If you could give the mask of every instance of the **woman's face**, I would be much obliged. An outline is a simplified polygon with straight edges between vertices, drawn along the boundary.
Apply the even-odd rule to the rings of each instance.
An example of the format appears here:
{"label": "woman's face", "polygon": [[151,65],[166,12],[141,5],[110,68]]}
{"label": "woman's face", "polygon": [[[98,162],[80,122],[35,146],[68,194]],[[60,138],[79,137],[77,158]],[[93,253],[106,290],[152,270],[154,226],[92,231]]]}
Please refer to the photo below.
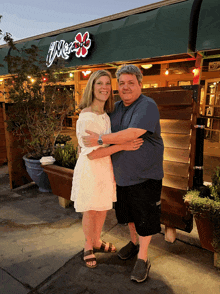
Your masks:
{"label": "woman's face", "polygon": [[101,102],[106,102],[110,96],[111,92],[111,81],[109,77],[107,76],[103,76],[101,77],[95,81],[94,86],[94,91],[93,89],[94,95],[94,100],[97,100]]}

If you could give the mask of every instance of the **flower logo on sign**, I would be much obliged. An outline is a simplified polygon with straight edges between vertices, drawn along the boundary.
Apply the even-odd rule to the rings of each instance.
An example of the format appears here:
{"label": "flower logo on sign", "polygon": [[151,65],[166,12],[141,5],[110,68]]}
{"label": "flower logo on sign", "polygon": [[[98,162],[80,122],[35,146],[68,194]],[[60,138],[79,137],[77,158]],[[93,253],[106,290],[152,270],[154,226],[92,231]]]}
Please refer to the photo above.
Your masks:
{"label": "flower logo on sign", "polygon": [[53,42],[51,42],[46,59],[46,63],[47,67],[50,67],[53,63],[56,57],[57,58],[61,58],[66,59],[66,60],[70,58],[70,54],[75,51],[75,56],[79,58],[81,57],[85,57],[88,53],[88,49],[90,48],[91,44],[91,40],[89,37],[89,32],[85,32],[83,36],[80,32],[75,36],[75,40],[72,42],[68,43],[64,40],[57,41]]}
{"label": "flower logo on sign", "polygon": [[85,57],[88,53],[88,49],[90,48],[91,44],[91,39],[89,39],[89,33],[87,32],[83,34],[83,37],[81,33],[78,33],[75,38],[74,45],[74,51],[76,51],[75,55],[79,58],[80,57]]}

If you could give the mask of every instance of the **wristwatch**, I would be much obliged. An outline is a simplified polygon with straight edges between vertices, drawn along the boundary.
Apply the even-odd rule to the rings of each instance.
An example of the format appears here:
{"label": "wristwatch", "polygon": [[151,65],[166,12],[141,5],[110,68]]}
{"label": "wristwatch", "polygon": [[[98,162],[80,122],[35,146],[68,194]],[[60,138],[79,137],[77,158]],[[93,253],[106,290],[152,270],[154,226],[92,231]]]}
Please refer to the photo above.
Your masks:
{"label": "wristwatch", "polygon": [[102,135],[99,135],[99,137],[98,141],[97,141],[99,145],[103,145]]}

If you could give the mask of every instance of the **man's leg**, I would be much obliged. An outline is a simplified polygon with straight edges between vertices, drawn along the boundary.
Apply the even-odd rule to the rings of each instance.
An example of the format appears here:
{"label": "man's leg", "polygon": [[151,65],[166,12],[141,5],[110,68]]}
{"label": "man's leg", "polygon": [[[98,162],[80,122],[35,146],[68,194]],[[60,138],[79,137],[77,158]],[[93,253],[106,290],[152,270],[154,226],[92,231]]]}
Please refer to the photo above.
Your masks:
{"label": "man's leg", "polygon": [[136,231],[135,224],[133,223],[129,223],[128,225],[130,233],[131,240],[136,246],[138,243],[138,236]]}
{"label": "man's leg", "polygon": [[142,237],[144,236],[139,236],[139,242],[140,246],[139,248],[138,259],[142,259],[146,262],[148,258],[148,247],[150,243],[152,236],[148,236]]}
{"label": "man's leg", "polygon": [[135,224],[131,222],[127,224],[129,228],[131,241],[128,244],[121,248],[119,252],[118,253],[118,257],[124,260],[128,259],[132,257],[138,253],[138,247],[139,249],[138,240],[138,236],[136,231]]}
{"label": "man's leg", "polygon": [[146,280],[148,276],[149,271],[151,266],[151,264],[148,258],[148,249],[152,236],[140,236],[139,234],[139,241],[140,247],[139,245],[139,250],[136,263],[131,274],[131,280],[133,280],[137,282],[142,282]]}

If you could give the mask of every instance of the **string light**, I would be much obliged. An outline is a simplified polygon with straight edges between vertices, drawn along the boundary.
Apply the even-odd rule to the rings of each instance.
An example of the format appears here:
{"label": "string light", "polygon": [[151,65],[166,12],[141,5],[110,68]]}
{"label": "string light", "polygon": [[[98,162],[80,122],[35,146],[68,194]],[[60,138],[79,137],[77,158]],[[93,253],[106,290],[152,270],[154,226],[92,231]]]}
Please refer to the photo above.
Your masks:
{"label": "string light", "polygon": [[194,75],[193,79],[193,83],[194,85],[199,83],[200,75],[201,68],[199,66],[198,68],[194,68],[192,71],[193,75]]}
{"label": "string light", "polygon": [[140,66],[143,67],[141,68],[148,69],[150,68],[154,65],[150,64],[145,64]]}
{"label": "string light", "polygon": [[88,76],[91,72],[91,70],[86,70],[88,71],[82,71],[84,77]]}

